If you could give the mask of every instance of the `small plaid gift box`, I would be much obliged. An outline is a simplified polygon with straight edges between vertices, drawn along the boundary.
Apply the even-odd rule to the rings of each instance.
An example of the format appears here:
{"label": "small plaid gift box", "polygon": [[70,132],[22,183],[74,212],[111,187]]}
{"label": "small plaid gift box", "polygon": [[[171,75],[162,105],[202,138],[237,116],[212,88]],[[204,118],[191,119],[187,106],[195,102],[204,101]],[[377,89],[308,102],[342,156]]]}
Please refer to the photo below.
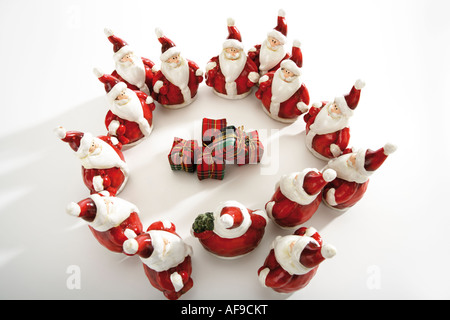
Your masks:
{"label": "small plaid gift box", "polygon": [[202,155],[197,163],[198,163],[197,168],[197,175],[199,180],[210,179],[223,180],[225,175],[225,163],[221,157],[217,159],[214,154],[214,150],[208,147],[203,147]]}
{"label": "small plaid gift box", "polygon": [[202,121],[202,142],[204,146],[208,145],[221,135],[221,130],[225,129],[227,125],[227,123],[226,119],[217,119],[219,120],[204,118]]}
{"label": "small plaid gift box", "polygon": [[247,164],[255,164],[260,162],[262,157],[264,153],[264,147],[259,138],[258,131],[245,132],[242,127],[236,129],[236,134],[235,155],[234,159],[236,164],[240,166]]}
{"label": "small plaid gift box", "polygon": [[189,140],[187,141],[183,139],[175,137],[173,143],[172,148],[168,156],[168,159],[172,170],[177,171],[195,172],[197,166],[196,159],[198,159],[198,155],[200,154],[200,149],[196,140]]}

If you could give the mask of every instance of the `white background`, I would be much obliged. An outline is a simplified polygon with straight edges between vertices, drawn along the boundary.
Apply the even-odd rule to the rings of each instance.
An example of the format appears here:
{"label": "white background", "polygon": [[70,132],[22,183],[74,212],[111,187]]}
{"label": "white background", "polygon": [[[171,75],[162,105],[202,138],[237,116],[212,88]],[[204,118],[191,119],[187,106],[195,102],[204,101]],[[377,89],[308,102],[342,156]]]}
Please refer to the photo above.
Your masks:
{"label": "white background", "polygon": [[[104,119],[106,109],[103,85],[92,75],[93,66],[111,73],[113,69],[112,47],[102,30],[109,26],[139,53],[159,65],[160,45],[154,33],[155,27],[160,27],[179,47],[186,58],[193,60],[203,69],[210,58],[218,54],[227,35],[226,19],[233,16],[247,49],[263,40],[266,33],[275,27],[278,8],[284,8],[288,25],[288,51],[295,37],[301,41],[304,58],[303,81],[309,90],[312,101],[327,100],[348,92],[357,78],[366,80],[359,105],[351,121],[351,146],[377,149],[389,141],[399,148],[372,177],[365,198],[344,214],[337,214],[322,205],[306,226],[314,226],[326,241],[336,246],[338,253],[333,259],[325,261],[308,287],[291,295],[278,294],[260,285],[256,276],[275,236],[290,234],[270,222],[260,246],[248,256],[230,262],[209,255],[190,234],[191,225],[197,215],[214,209],[221,200],[237,200],[252,209],[263,208],[273,193],[275,184],[281,175],[309,167],[322,168],[325,163],[313,157],[305,148],[303,118],[289,127],[267,118],[254,94],[241,101],[228,101],[215,96],[203,81],[194,104],[177,111],[164,110],[158,105],[154,115],[154,131],[148,139],[124,153],[131,172],[130,180],[119,196],[137,205],[145,228],[153,222],[163,218],[173,221],[179,233],[194,249],[193,270],[194,287],[181,299],[450,299],[449,209],[449,135],[447,125],[450,114],[447,93],[449,88],[450,26],[448,1],[429,0],[425,1],[227,1],[174,1],[154,1],[1,1],[0,6],[1,73],[0,181],[0,299],[166,299],[147,280],[139,259],[109,252],[97,243],[84,222],[65,213],[66,204],[88,197],[88,192],[81,179],[80,164],[69,146],[56,138],[52,129],[61,124],[69,130],[89,131],[97,135],[105,134]],[[225,180],[198,180],[195,175],[171,172],[167,158],[174,136],[198,139],[202,117],[229,119],[227,123],[268,133],[261,135],[267,151],[263,163],[241,167],[227,166]],[[79,267],[81,288],[71,290],[66,286],[71,266]]]}

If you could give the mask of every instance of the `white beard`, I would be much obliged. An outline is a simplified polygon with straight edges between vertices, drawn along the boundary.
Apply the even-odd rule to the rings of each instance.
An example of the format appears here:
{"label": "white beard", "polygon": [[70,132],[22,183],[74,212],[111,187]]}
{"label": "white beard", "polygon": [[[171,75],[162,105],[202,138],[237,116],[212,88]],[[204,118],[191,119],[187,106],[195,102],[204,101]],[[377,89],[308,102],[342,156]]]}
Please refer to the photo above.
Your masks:
{"label": "white beard", "polygon": [[366,172],[362,172],[356,167],[352,166],[348,160],[352,155],[352,153],[346,154],[339,157],[330,161],[326,167],[326,169],[330,168],[336,171],[337,177],[350,182],[362,183],[366,182],[369,178]]}
{"label": "white beard", "polygon": [[126,100],[116,100],[110,101],[110,108],[111,112],[122,119],[138,123],[141,131],[146,136],[150,134],[151,130],[148,120],[144,118],[142,106],[141,102],[135,92],[127,88],[125,90],[126,94],[129,98]]}
{"label": "white beard", "polygon": [[323,107],[317,115],[314,122],[310,127],[312,131],[319,135],[331,133],[341,130],[348,126],[349,118],[341,114],[339,115],[335,114],[331,115],[328,108],[333,104],[330,102]]}
{"label": "white beard", "polygon": [[276,66],[284,57],[286,54],[285,50],[283,45],[280,45],[275,51],[268,48],[269,45],[267,39],[262,43],[259,56],[260,65],[259,69],[264,73]]}
{"label": "white beard", "polygon": [[90,197],[94,200],[97,210],[96,217],[89,225],[96,230],[102,232],[107,231],[112,228],[119,226],[122,222],[128,218],[132,212],[138,212],[137,207],[133,204],[127,201],[117,197],[112,197],[108,196],[102,197],[99,195],[95,194]]}
{"label": "white beard", "polygon": [[220,68],[222,73],[224,76],[227,83],[234,82],[239,76],[242,72],[245,66],[247,58],[240,50],[238,59],[228,59],[227,54],[224,50],[220,53],[219,58]]}
{"label": "white beard", "polygon": [[102,140],[98,138],[94,138],[94,140],[100,147],[95,150],[92,154],[88,154],[86,157],[80,159],[83,167],[86,169],[106,169],[114,167],[118,167],[122,169],[126,169],[126,165],[125,163],[111,146]]}
{"label": "white beard", "polygon": [[132,56],[133,63],[126,61],[127,62],[116,61],[116,70],[121,77],[127,82],[136,86],[141,90],[147,94],[149,94],[148,88],[145,82],[146,78],[145,68],[143,62],[141,58],[134,55]]}
{"label": "white beard", "polygon": [[272,103],[281,103],[289,99],[301,86],[300,76],[295,76],[290,82],[286,82],[283,78],[282,73],[280,68],[275,73],[273,78],[271,87],[272,91],[272,97],[271,99]]}
{"label": "white beard", "polygon": [[161,63],[161,71],[166,78],[173,84],[181,89],[188,87],[189,77],[189,67],[186,60],[184,58],[180,57],[181,60],[179,65],[175,66],[172,64],[165,62],[165,61]]}

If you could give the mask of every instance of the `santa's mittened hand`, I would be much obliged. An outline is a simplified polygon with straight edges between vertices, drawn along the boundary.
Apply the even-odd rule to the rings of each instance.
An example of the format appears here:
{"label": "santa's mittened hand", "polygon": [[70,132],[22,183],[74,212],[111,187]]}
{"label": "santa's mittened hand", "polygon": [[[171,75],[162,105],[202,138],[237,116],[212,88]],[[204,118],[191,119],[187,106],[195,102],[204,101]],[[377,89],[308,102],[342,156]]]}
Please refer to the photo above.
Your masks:
{"label": "santa's mittened hand", "polygon": [[207,74],[208,73],[216,68],[217,64],[216,62],[209,62],[206,66],[205,71],[206,69]]}
{"label": "santa's mittened hand", "polygon": [[297,108],[300,112],[304,113],[308,112],[308,104],[307,106],[304,102],[300,102],[298,103],[297,104]]}
{"label": "santa's mittened hand", "polygon": [[258,82],[260,77],[258,73],[256,72],[250,72],[248,76],[248,78],[252,83],[256,83]]}
{"label": "santa's mittened hand", "polygon": [[338,205],[337,204],[335,198],[335,194],[336,190],[334,188],[330,188],[332,189],[329,189],[326,195],[326,201],[329,205],[334,206]]}
{"label": "santa's mittened hand", "polygon": [[339,157],[342,153],[341,149],[335,144],[331,144],[330,147],[330,151],[334,157]]}

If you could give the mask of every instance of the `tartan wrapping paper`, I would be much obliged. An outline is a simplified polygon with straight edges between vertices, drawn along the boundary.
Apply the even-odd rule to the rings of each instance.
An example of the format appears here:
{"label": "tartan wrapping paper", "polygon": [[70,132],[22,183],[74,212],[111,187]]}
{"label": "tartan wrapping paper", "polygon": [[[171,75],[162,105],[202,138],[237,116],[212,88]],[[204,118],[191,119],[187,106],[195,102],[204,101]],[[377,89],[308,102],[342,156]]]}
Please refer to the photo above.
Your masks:
{"label": "tartan wrapping paper", "polygon": [[173,143],[172,148],[168,156],[168,159],[172,170],[176,171],[195,172],[197,165],[196,161],[201,151],[196,140],[189,140],[187,141],[183,139],[175,137]]}
{"label": "tartan wrapping paper", "polygon": [[228,126],[220,130],[220,134],[208,145],[204,145],[204,147],[208,147],[208,151],[212,154],[216,163],[229,163],[234,164],[234,154],[235,146],[237,138],[236,133],[236,128],[233,126]]}
{"label": "tartan wrapping paper", "polygon": [[227,127],[227,123],[226,119],[219,119],[217,120],[213,119],[203,118],[202,123],[202,144],[205,145],[209,145],[212,141],[213,143],[214,139],[220,135],[222,130]]}
{"label": "tartan wrapping paper", "polygon": [[256,164],[260,162],[264,153],[264,147],[259,138],[258,131],[246,132],[240,126],[236,131],[235,157],[234,159],[236,164],[240,166],[247,164]]}
{"label": "tartan wrapping paper", "polygon": [[202,153],[197,162],[197,176],[199,180],[210,179],[223,180],[225,175],[225,166],[226,166],[224,161],[215,161],[217,160],[213,154],[214,150],[208,147],[203,147]]}

